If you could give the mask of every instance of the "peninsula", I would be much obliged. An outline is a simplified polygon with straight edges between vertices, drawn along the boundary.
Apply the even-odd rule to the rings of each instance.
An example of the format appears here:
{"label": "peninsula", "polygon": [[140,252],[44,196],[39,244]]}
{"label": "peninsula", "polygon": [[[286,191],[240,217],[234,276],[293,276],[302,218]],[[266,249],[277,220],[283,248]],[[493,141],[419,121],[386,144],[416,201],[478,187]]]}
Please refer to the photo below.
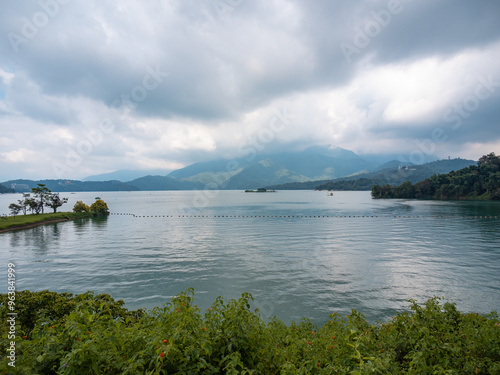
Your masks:
{"label": "peninsula", "polygon": [[493,152],[481,157],[476,165],[472,165],[457,171],[452,171],[446,174],[436,174],[422,181],[412,184],[409,180],[398,186],[384,185],[385,186],[374,185],[371,192],[372,198],[393,198],[416,199],[455,200],[500,200],[500,156],[496,156]]}

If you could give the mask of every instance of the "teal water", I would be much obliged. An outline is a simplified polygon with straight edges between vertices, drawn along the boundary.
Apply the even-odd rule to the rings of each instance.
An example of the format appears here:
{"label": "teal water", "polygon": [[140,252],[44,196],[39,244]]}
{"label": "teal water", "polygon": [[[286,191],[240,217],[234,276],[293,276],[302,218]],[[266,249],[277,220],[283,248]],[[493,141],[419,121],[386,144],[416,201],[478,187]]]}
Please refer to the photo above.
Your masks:
{"label": "teal water", "polygon": [[[396,312],[406,310],[410,298],[422,302],[435,295],[454,301],[461,310],[485,313],[500,309],[500,202],[453,202],[386,200],[373,200],[368,192],[335,192],[332,198],[325,192],[303,191],[281,191],[276,193],[252,194],[233,191],[205,192],[119,192],[60,194],[71,199],[64,209],[69,211],[78,199],[90,204],[97,195],[106,201],[113,215],[103,219],[89,219],[37,227],[32,229],[0,234],[0,254],[6,271],[7,262],[14,262],[17,268],[16,285],[18,289],[63,291],[79,293],[89,290],[110,294],[116,299],[123,299],[129,309],[161,306],[179,292],[191,287],[195,289],[195,300],[200,307],[207,307],[220,295],[226,298],[238,298],[242,292],[251,292],[264,318],[275,316],[287,322],[306,317],[319,324],[324,323],[332,312],[346,314],[354,308],[364,314],[370,322],[385,320]],[[0,213],[7,213],[9,204],[19,199],[17,195],[1,195]],[[7,292],[6,277],[0,288],[1,293]]]}

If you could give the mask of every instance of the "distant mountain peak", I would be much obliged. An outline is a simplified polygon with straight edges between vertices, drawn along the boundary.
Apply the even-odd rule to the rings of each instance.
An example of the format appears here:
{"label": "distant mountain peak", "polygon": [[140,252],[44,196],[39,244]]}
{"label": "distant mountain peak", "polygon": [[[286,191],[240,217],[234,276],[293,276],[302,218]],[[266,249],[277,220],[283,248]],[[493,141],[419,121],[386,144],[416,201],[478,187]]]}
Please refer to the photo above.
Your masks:
{"label": "distant mountain peak", "polygon": [[273,165],[274,163],[272,159],[268,158],[264,159],[263,159],[258,162],[260,164],[265,167],[269,167]]}
{"label": "distant mountain peak", "polygon": [[362,159],[361,157],[352,151],[344,149],[340,147],[332,145],[319,145],[315,146],[311,146],[305,149],[303,152],[308,154],[313,153],[322,155],[337,159],[349,160],[358,159]]}

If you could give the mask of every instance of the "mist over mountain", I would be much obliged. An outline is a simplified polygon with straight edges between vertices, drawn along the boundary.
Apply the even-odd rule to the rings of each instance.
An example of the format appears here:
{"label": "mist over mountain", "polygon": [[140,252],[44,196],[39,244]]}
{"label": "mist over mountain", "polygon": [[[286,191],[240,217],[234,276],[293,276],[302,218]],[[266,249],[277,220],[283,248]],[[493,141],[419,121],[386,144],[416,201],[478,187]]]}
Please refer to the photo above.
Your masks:
{"label": "mist over mountain", "polygon": [[474,161],[442,161],[414,167],[410,164],[396,160],[389,161],[383,158],[374,158],[384,163],[367,160],[353,152],[339,147],[327,146],[313,146],[301,151],[254,155],[245,158],[225,159],[194,163],[183,168],[169,172],[168,170],[119,170],[114,172],[86,177],[84,181],[68,180],[11,180],[3,183],[4,187],[20,192],[28,191],[38,183],[45,183],[53,192],[85,191],[191,190],[210,189],[254,189],[271,186],[277,189],[312,189],[324,183],[365,178],[364,184],[352,185],[356,189],[374,182],[388,181],[397,184],[406,172],[400,172],[394,177],[390,177],[402,166],[411,166],[412,178],[425,178],[435,173],[447,173],[457,165],[470,164]]}
{"label": "mist over mountain", "polygon": [[139,190],[145,191],[168,190],[192,190],[203,189],[203,185],[199,183],[187,181],[180,180],[167,176],[146,176],[127,182],[127,184],[135,187]]}
{"label": "mist over mountain", "polygon": [[420,165],[406,165],[396,160],[385,163],[374,171],[348,176],[333,180],[313,181],[298,183],[290,183],[282,185],[265,186],[265,188],[283,190],[308,190],[312,189],[325,190],[371,190],[372,186],[376,184],[381,185],[399,185],[407,181],[415,183],[425,179],[435,174],[443,174],[448,173],[454,170],[458,170],[476,164],[476,161],[457,158],[440,160]]}
{"label": "mist over mountain", "polygon": [[115,180],[125,182],[140,178],[149,175],[159,175],[164,176],[171,172],[171,170],[163,169],[139,170],[131,170],[125,169],[123,170],[118,170],[113,172],[95,175],[89,176],[82,179],[82,181],[106,181]]}
{"label": "mist over mountain", "polygon": [[333,179],[376,168],[377,164],[366,161],[353,152],[338,147],[320,146],[314,146],[298,152],[285,152],[273,154],[265,154],[250,158],[242,158],[231,160],[224,159],[208,162],[195,163],[184,168],[171,172],[168,176],[186,181],[195,182],[221,189],[238,189],[257,188],[265,185]]}
{"label": "mist over mountain", "polygon": [[45,184],[47,188],[54,192],[78,192],[93,191],[97,192],[102,191],[138,191],[140,188],[118,181],[89,181],[67,180],[57,179],[59,180],[32,180],[18,179],[16,180],[10,180],[2,183],[4,186],[12,188],[17,193],[31,192],[31,189],[37,187],[37,184]]}

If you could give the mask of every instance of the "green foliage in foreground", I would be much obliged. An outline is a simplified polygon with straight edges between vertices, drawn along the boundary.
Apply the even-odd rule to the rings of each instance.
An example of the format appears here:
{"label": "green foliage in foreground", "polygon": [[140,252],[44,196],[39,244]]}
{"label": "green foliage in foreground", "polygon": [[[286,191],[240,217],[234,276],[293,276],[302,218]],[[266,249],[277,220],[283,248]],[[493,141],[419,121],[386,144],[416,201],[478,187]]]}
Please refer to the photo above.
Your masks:
{"label": "green foliage in foreground", "polygon": [[[251,312],[250,305],[251,295],[244,293],[240,299],[225,301],[219,296],[210,308],[202,313],[193,303],[194,291],[189,288],[163,307],[147,312],[125,310],[122,301],[115,301],[107,295],[94,296],[91,292],[76,296],[66,293],[22,291],[16,294],[17,329],[15,369],[9,366],[4,356],[0,365],[0,372],[10,374],[265,374],[467,374],[500,374],[500,326],[497,314],[482,315],[459,312],[453,303],[442,303],[437,297],[429,300],[422,306],[411,300],[410,311],[399,314],[386,324],[370,325],[362,315],[354,310],[347,316],[331,315],[330,320],[321,327],[317,327],[306,319],[288,326],[276,318],[266,323],[261,319],[257,310]],[[3,322],[7,319],[8,295],[2,294],[0,298],[0,315]],[[2,340],[0,351],[5,354],[9,340]],[[7,338],[7,327],[2,324],[2,337]]]}
{"label": "green foliage in foreground", "polygon": [[52,221],[53,220],[71,220],[79,218],[94,216],[92,214],[82,213],[60,212],[58,213],[35,214],[12,216],[4,216],[0,217],[0,230],[15,227],[21,227],[33,224]]}

